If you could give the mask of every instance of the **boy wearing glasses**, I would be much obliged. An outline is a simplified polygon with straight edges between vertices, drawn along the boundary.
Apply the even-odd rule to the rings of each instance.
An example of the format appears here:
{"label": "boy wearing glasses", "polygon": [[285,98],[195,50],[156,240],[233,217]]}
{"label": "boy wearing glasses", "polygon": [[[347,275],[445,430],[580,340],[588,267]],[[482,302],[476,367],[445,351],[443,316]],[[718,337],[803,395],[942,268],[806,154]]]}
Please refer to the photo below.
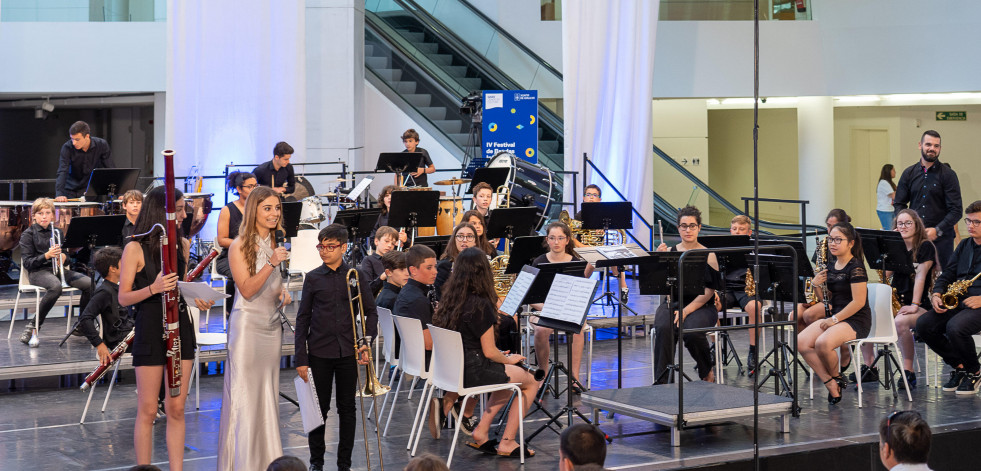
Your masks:
{"label": "boy wearing glasses", "polygon": [[955,391],[959,395],[974,395],[981,386],[981,364],[978,360],[972,335],[981,331],[981,281],[974,280],[967,288],[966,293],[957,296],[957,305],[952,308],[945,307],[942,296],[953,283],[961,280],[969,281],[981,272],[981,201],[976,201],[967,206],[965,220],[969,237],[962,240],[936,280],[930,300],[932,307],[916,321],[916,331],[920,338],[949,365],[954,368],[947,383],[943,385],[943,390],[948,392]]}
{"label": "boy wearing glasses", "polygon": [[[583,197],[583,201],[587,203],[602,202],[602,197],[601,190],[596,184],[590,184],[585,187]],[[619,271],[618,267],[610,267],[611,274],[619,280],[619,285],[622,303],[627,303],[629,290],[626,283],[625,275]],[[585,247],[579,240],[573,239],[573,243],[574,247]],[[581,220],[581,211],[575,214],[575,219]],[[600,229],[599,233],[603,233]]]}
{"label": "boy wearing glasses", "polygon": [[[375,301],[362,274],[359,289],[364,310],[366,344],[359,347],[356,353],[352,340],[352,317],[347,299],[350,294],[346,276],[350,268],[343,260],[349,231],[343,225],[332,224],[319,231],[317,248],[324,263],[307,274],[302,291],[302,299],[298,309],[295,334],[295,353],[298,375],[305,381],[313,380],[318,392],[320,407],[325,419],[329,409],[332,390],[336,390],[336,404],[339,421],[339,435],[337,449],[337,467],[341,470],[350,469],[356,429],[355,396],[358,386],[358,364],[367,364],[369,344],[376,335],[378,322]],[[308,434],[311,470],[323,470],[325,449],[325,427],[321,426]],[[312,378],[307,374],[312,368]]]}

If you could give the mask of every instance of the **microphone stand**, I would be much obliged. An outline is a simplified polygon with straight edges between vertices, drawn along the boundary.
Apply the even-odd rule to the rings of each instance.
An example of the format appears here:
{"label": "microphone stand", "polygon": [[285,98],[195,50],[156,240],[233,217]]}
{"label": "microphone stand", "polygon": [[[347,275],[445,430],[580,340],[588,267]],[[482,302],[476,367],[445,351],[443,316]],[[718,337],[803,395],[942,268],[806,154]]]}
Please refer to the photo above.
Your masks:
{"label": "microphone stand", "polygon": [[[276,310],[280,317],[281,325],[289,328],[293,332],[295,333],[295,329],[287,317],[284,311],[285,305],[285,298],[284,302],[280,303]],[[283,286],[288,289],[289,276],[286,266],[287,260],[283,260],[280,264],[280,272]],[[285,246],[285,234],[283,230],[275,230],[275,237],[276,247]],[[288,396],[280,390],[279,395],[299,408],[298,401]]]}

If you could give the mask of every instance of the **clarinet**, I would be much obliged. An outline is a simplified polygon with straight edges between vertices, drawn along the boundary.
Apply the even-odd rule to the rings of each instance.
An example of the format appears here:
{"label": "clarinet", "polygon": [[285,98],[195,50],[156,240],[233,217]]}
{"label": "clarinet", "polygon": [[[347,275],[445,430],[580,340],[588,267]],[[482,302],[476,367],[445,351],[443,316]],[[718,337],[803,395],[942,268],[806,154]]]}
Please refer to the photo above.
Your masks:
{"label": "clarinet", "polygon": [[[85,378],[80,388],[82,391],[86,391],[94,384],[101,380],[122,356],[128,348],[133,343],[135,336],[135,329],[132,329],[124,338],[110,353],[108,364],[99,366]],[[221,248],[217,247],[212,249],[209,253],[185,278],[187,282],[191,282],[198,278],[204,270],[221,252]],[[138,235],[134,237],[139,237],[142,235]]]}

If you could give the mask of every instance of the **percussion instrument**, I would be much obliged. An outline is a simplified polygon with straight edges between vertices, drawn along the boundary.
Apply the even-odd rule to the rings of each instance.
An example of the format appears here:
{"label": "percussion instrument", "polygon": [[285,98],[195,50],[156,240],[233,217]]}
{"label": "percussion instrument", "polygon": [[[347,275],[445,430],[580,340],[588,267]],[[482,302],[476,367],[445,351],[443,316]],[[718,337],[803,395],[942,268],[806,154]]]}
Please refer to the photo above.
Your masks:
{"label": "percussion instrument", "polygon": [[438,235],[452,235],[453,228],[461,222],[463,211],[463,199],[460,197],[441,197],[437,214],[437,223],[436,227]]}
{"label": "percussion instrument", "polygon": [[443,180],[435,182],[435,185],[442,186],[446,186],[459,185],[471,182],[471,179],[451,178],[453,179]]}
{"label": "percussion instrument", "polygon": [[322,203],[318,195],[305,198],[301,201],[302,205],[300,215],[300,223],[317,225],[327,219],[323,210]]}
{"label": "percussion instrument", "polygon": [[[62,234],[66,234],[72,217],[79,217],[99,215],[105,214],[101,208],[102,204],[94,202],[54,202],[55,214],[53,222],[54,227],[58,228]],[[33,221],[33,217],[30,218],[26,229]]]}
{"label": "percussion instrument", "polygon": [[294,192],[291,194],[283,195],[285,200],[290,201],[301,201],[307,197],[315,195],[315,192],[312,184],[304,175],[295,175],[295,183]]}
{"label": "percussion instrument", "polygon": [[21,233],[32,224],[31,213],[32,202],[26,201],[0,201],[0,251],[12,250],[20,244]]}
{"label": "percussion instrument", "polygon": [[184,237],[190,238],[199,233],[204,226],[212,209],[212,199],[213,193],[184,193],[183,196],[186,204],[185,209],[188,215],[181,226],[184,233]]}
{"label": "percussion instrument", "polygon": [[[436,235],[436,226],[431,226],[429,227],[416,227],[416,235],[419,237],[432,236]],[[395,191],[433,191],[431,187],[407,187]]]}
{"label": "percussion instrument", "polygon": [[521,207],[534,206],[538,208],[541,217],[536,227],[540,227],[545,220],[556,216],[550,213],[559,211],[560,205],[552,205],[552,202],[561,201],[562,191],[558,180],[552,171],[539,164],[534,164],[520,158],[509,152],[499,152],[489,161],[487,168],[511,168],[505,184],[508,188],[509,200],[509,207]]}

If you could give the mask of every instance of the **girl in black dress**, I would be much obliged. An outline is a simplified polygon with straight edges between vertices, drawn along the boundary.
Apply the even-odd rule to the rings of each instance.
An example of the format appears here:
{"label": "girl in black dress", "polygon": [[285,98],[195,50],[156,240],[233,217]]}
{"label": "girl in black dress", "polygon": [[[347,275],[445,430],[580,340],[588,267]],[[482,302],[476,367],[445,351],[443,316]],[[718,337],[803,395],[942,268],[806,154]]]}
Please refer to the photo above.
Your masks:
{"label": "girl in black dress", "polygon": [[867,286],[868,279],[862,254],[861,242],[850,223],[837,223],[828,235],[828,247],[835,260],[828,268],[817,273],[812,282],[817,285],[827,282],[833,316],[813,323],[797,335],[799,353],[829,390],[828,400],[830,404],[837,404],[847,383],[838,370],[840,362],[835,350],[848,341],[868,336],[871,326],[871,311],[868,303]]}
{"label": "girl in black dress", "polygon": [[437,264],[437,275],[434,285],[438,299],[441,294],[441,288],[449,278],[456,258],[462,251],[470,247],[474,247],[477,239],[476,231],[474,227],[466,223],[461,223],[454,228],[451,238]]}
{"label": "girl in black dress", "polygon": [[[497,349],[495,342],[495,326],[497,322],[497,296],[493,286],[491,268],[484,252],[476,248],[467,248],[457,257],[451,276],[446,282],[443,297],[433,317],[433,325],[461,332],[464,351],[464,387],[471,387],[508,382],[519,384],[522,392],[524,411],[514,406],[510,409],[500,443],[490,439],[490,427],[500,409],[508,402],[511,395],[510,391],[499,391],[492,393],[479,422],[472,434],[474,441],[467,445],[486,453],[517,457],[520,452],[518,443],[515,438],[520,418],[526,413],[538,390],[538,384],[531,373],[515,365],[525,359],[519,354],[506,354]],[[536,453],[526,448],[524,456],[529,457]]]}
{"label": "girl in black dress", "polygon": [[[126,244],[120,264],[119,302],[122,306],[135,306],[135,337],[131,347],[132,361],[136,373],[138,409],[134,430],[134,445],[137,464],[150,464],[152,456],[152,427],[157,411],[157,400],[165,374],[165,342],[163,338],[163,305],[160,294],[176,287],[179,274],[186,273],[189,244],[180,236],[180,227],[185,215],[183,194],[175,189],[176,217],[179,245],[177,272],[163,277],[161,270],[160,233],[155,233]],[[179,319],[180,329],[182,381],[180,394],[176,397],[165,394],[164,404],[167,416],[167,445],[170,470],[181,470],[184,450],[184,409],[196,344],[194,330],[186,307],[181,302]],[[166,224],[165,187],[156,187],[146,194],[133,234],[146,234],[157,223]],[[195,299],[196,307],[206,312],[214,302]]]}
{"label": "girl in black dress", "polygon": [[245,209],[245,204],[249,194],[258,186],[255,175],[247,172],[233,172],[228,175],[227,182],[227,188],[234,191],[239,197],[225,205],[220,211],[218,216],[216,242],[223,250],[216,259],[215,264],[216,271],[226,278],[226,294],[234,295],[234,286],[228,260],[228,250],[239,231]]}
{"label": "girl in black dress", "polygon": [[481,248],[489,257],[493,258],[497,256],[498,252],[492,243],[487,238],[485,231],[485,217],[477,210],[469,210],[462,215],[461,219],[461,223],[467,223],[474,227],[477,233],[476,247]]}
{"label": "girl in black dress", "polygon": [[[401,189],[398,185],[386,185],[382,190],[377,197],[378,207],[382,210],[372,231],[369,235],[369,240],[374,240],[376,231],[383,226],[387,226],[390,216],[389,212],[391,205],[392,192]],[[405,244],[408,239],[403,227],[399,229],[398,238],[398,242]]]}

